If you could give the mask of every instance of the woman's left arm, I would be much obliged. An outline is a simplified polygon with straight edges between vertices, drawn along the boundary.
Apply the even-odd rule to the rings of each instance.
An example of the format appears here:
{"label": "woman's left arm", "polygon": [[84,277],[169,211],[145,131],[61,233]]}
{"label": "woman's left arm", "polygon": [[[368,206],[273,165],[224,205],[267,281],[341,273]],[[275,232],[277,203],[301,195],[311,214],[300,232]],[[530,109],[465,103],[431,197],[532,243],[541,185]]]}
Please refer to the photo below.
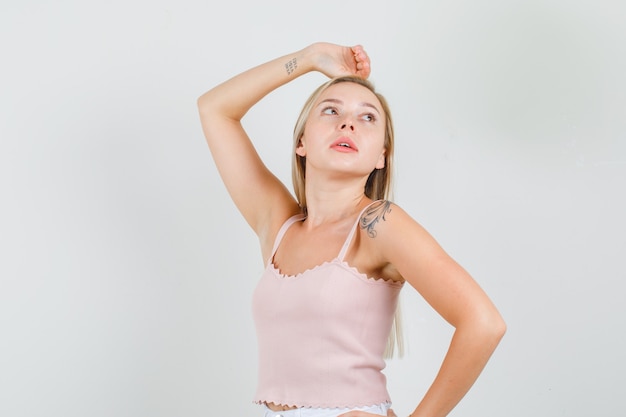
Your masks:
{"label": "woman's left arm", "polygon": [[391,212],[386,215],[386,219],[378,225],[375,245],[390,264],[443,318],[455,328],[454,334],[443,362],[435,379],[425,395],[411,415],[413,417],[444,417],[451,411],[469,390],[485,366],[506,330],[506,325],[497,309],[486,294],[469,274],[447,254],[429,233],[398,206],[392,205]]}

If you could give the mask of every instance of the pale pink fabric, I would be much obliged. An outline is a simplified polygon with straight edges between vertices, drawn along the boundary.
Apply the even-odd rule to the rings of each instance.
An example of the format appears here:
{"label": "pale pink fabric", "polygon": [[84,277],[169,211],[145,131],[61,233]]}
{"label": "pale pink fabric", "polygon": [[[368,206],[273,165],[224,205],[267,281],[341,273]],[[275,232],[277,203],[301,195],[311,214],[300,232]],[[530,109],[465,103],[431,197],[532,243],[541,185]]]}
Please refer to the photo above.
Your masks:
{"label": "pale pink fabric", "polygon": [[327,408],[365,406],[390,402],[383,370],[385,366],[383,356],[402,284],[367,277],[345,262],[344,258],[356,230],[361,213],[357,219],[340,252],[336,258],[295,276],[284,276],[273,266],[273,257],[287,229],[295,222],[304,220],[304,215],[297,215],[287,220],[278,233],[271,256],[254,293],[252,307],[257,331],[259,355],[258,384],[254,401],[258,403],[269,402],[293,406]]}

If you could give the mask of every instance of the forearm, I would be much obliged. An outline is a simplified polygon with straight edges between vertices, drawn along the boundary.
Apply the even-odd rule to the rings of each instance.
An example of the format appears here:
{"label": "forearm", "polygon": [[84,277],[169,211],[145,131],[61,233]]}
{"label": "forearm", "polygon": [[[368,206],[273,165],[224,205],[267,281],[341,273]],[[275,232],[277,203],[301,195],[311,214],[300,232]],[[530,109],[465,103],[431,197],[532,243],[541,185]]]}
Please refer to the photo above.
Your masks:
{"label": "forearm", "polygon": [[496,316],[487,324],[457,327],[439,372],[425,396],[411,415],[413,417],[444,417],[454,408],[469,390],[479,376],[503,335],[505,331],[505,326],[500,316]]}
{"label": "forearm", "polygon": [[214,114],[218,114],[233,120],[240,120],[250,108],[268,94],[279,87],[300,76],[315,69],[313,55],[314,45],[275,59],[250,69],[218,85],[201,96],[197,102],[201,112],[210,112]]}

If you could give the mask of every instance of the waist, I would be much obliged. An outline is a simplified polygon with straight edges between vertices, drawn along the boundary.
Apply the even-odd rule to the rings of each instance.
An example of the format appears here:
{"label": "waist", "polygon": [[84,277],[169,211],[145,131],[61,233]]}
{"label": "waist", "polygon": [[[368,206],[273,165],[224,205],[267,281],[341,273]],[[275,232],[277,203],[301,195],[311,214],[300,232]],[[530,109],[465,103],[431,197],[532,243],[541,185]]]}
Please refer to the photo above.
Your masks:
{"label": "waist", "polygon": [[[327,369],[316,370],[284,368],[275,363],[264,364],[260,363],[258,384],[254,400],[257,404],[267,404],[269,409],[276,412],[294,409],[293,405],[303,408],[328,408],[361,406],[385,403],[391,401],[386,386],[386,378],[381,369],[371,368],[359,368],[356,362],[347,367],[334,366],[342,370],[337,372],[332,372]],[[272,369],[281,367],[282,372]]]}
{"label": "waist", "polygon": [[[263,417],[336,417],[344,413],[351,411],[361,411],[382,416],[387,416],[387,411],[391,408],[391,404],[388,401],[383,403],[366,406],[332,408],[316,408],[298,407],[284,406],[280,404],[268,403],[264,403],[265,412]],[[275,410],[269,407],[278,408]],[[280,407],[286,407],[283,409]]]}

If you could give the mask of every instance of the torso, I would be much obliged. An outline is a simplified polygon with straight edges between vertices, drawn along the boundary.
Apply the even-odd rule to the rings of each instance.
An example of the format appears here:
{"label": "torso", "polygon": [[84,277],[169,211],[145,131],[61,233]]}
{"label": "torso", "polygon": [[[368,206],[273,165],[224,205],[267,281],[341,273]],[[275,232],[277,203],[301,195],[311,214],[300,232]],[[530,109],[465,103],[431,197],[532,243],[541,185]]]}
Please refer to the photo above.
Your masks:
{"label": "torso", "polygon": [[[372,233],[382,229],[384,221],[382,214],[377,217],[377,213],[387,213],[390,206],[388,202],[374,202],[368,201],[363,204],[355,214],[334,222],[312,228],[303,215],[290,216],[289,221],[283,221],[280,232],[276,232],[273,237],[272,249],[267,258],[269,270],[273,270],[276,277],[280,279],[296,279],[324,264],[349,266],[369,278],[403,282],[402,278],[392,266],[381,257],[380,239],[376,240]],[[266,406],[273,411],[281,411],[297,408],[267,401]],[[364,221],[355,225],[357,218]]]}

